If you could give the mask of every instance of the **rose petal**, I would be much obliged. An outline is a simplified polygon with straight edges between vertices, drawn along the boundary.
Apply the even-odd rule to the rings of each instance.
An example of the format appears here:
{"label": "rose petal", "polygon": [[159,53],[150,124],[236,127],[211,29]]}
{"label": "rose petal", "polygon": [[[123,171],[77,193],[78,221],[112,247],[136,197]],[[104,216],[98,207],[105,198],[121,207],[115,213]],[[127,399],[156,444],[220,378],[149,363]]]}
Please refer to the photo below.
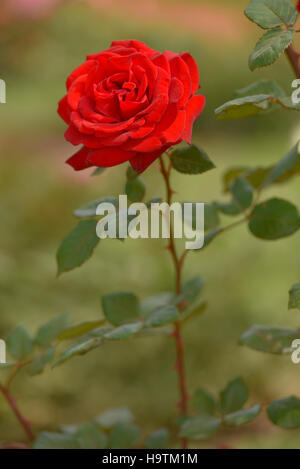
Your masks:
{"label": "rose petal", "polygon": [[95,110],[92,105],[93,105],[93,101],[89,97],[85,96],[83,96],[80,101],[78,107],[78,109],[82,117],[87,120],[94,122],[104,123],[108,123],[117,122],[115,121],[117,120],[112,117],[105,116],[95,111]]}
{"label": "rose petal", "polygon": [[88,168],[89,167],[93,165],[87,160],[87,158],[90,150],[88,148],[84,147],[83,147],[76,153],[67,160],[66,163],[73,167],[76,171]]}
{"label": "rose petal", "polygon": [[170,73],[170,66],[167,57],[163,54],[158,53],[157,55],[151,57],[152,62],[157,66],[161,68],[167,72],[169,75]]}
{"label": "rose petal", "polygon": [[163,117],[150,136],[140,141],[142,142],[133,143],[131,147],[133,151],[134,150],[138,152],[149,152],[154,151],[160,149],[163,145],[168,144],[173,144],[179,140],[183,132],[185,127],[185,123],[186,115],[184,110],[178,110],[176,105],[170,105],[165,113]]}
{"label": "rose petal", "polygon": [[68,104],[68,98],[66,94],[59,102],[57,111],[61,118],[68,124],[70,123],[70,112]]}
{"label": "rose petal", "polygon": [[148,83],[148,96],[151,101],[158,77],[158,68],[154,66],[150,59],[140,53],[138,53],[133,56],[131,56],[132,60],[132,70],[134,74],[139,72],[135,70],[138,68],[138,70],[143,69],[147,77]]}
{"label": "rose petal", "polygon": [[79,113],[74,111],[71,115],[71,121],[76,127],[78,131],[87,134],[93,134],[100,138],[103,136],[108,136],[110,134],[126,130],[131,128],[135,120],[135,116],[125,121],[118,122],[114,123],[109,123],[91,122],[87,120],[82,118],[82,117]]}
{"label": "rose petal", "polygon": [[151,103],[142,111],[137,114],[137,117],[145,116],[146,122],[150,124],[153,123],[157,123],[161,118],[167,107],[169,99],[168,95],[169,91],[170,78],[165,71],[160,68],[159,67],[158,72],[157,79]]}
{"label": "rose petal", "polygon": [[140,111],[144,109],[149,104],[148,99],[145,95],[144,98],[140,101],[139,102],[135,101],[126,101],[128,100],[123,101],[123,100],[119,98],[119,104],[121,112],[123,119],[128,119],[135,115]]}
{"label": "rose petal", "polygon": [[192,85],[189,70],[186,64],[183,59],[177,56],[170,60],[170,65],[172,77],[176,77],[183,85],[183,94],[181,98],[178,102],[178,107],[184,107],[186,104],[188,99],[191,95]]}
{"label": "rose petal", "polygon": [[75,68],[69,76],[66,83],[67,89],[69,89],[69,88],[75,79],[82,75],[85,75],[89,72],[94,68],[96,64],[95,60],[88,60],[76,68]]}
{"label": "rose petal", "polygon": [[205,97],[202,95],[194,95],[189,101],[186,108],[186,122],[184,131],[181,137],[189,143],[191,143],[192,135],[193,125],[195,121],[200,115],[203,111],[205,106]]}
{"label": "rose petal", "polygon": [[169,91],[169,97],[170,103],[177,103],[183,97],[184,93],[184,88],[181,82],[175,77],[174,76],[171,80]]}
{"label": "rose petal", "polygon": [[84,137],[76,128],[73,124],[71,124],[66,131],[64,135],[66,140],[76,146],[77,145],[81,144]]}
{"label": "rose petal", "polygon": [[149,55],[156,51],[153,50],[155,49],[152,49],[147,46],[142,42],[137,40],[125,40],[121,41],[114,41],[111,43],[111,47],[118,46],[120,46],[126,48],[133,48],[138,51],[140,51]]}
{"label": "rose petal", "polygon": [[184,61],[188,67],[191,79],[192,85],[192,91],[191,89],[192,94],[195,94],[199,88],[199,72],[198,67],[195,61],[192,56],[188,53],[184,53],[180,55],[182,56],[181,57]]}
{"label": "rose petal", "polygon": [[117,165],[129,160],[129,159],[134,157],[135,152],[128,152],[118,148],[114,147],[107,147],[102,149],[90,152],[88,156],[88,161],[93,165],[101,167],[109,167]]}
{"label": "rose petal", "polygon": [[67,94],[68,99],[68,103],[72,110],[77,110],[78,104],[84,92],[85,84],[86,79],[87,75],[81,75],[81,76],[74,80],[68,91],[68,96]]}

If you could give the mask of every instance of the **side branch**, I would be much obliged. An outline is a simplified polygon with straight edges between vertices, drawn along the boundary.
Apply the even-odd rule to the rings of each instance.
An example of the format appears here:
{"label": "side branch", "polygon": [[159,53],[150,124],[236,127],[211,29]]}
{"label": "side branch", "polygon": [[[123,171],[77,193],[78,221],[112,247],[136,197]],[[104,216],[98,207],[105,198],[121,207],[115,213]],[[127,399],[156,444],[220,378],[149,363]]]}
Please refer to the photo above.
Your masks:
{"label": "side branch", "polygon": [[34,440],[34,436],[32,431],[30,422],[23,416],[17,405],[16,399],[11,395],[9,390],[8,388],[1,385],[0,386],[0,390],[5,398],[8,404],[26,433],[27,437],[29,441],[33,441]]}

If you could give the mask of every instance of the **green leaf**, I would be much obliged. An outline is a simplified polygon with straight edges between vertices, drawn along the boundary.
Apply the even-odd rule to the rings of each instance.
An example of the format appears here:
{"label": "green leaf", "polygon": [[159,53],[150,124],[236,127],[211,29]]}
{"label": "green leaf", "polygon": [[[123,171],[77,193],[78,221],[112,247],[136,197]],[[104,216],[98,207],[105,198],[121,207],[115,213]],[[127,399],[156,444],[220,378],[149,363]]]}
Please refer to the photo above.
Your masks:
{"label": "green leaf", "polygon": [[199,303],[194,305],[181,313],[180,316],[180,321],[181,321],[186,324],[190,319],[197,317],[202,314],[206,310],[207,306],[207,302],[205,301],[200,301]]}
{"label": "green leaf", "polygon": [[179,313],[177,309],[174,305],[167,305],[151,313],[146,320],[145,325],[148,327],[157,327],[170,323],[172,323],[179,320]]}
{"label": "green leaf", "polygon": [[165,337],[170,337],[173,331],[173,329],[171,325],[169,324],[163,327],[159,327],[145,328],[141,329],[141,330],[138,335],[141,337],[146,336],[144,337],[152,336],[156,336],[161,335]]}
{"label": "green leaf", "polygon": [[146,187],[144,182],[141,177],[138,176],[138,173],[135,172],[131,166],[128,166],[126,174],[127,182],[125,187],[125,191],[128,197],[131,202],[137,202],[141,201],[144,197],[146,192]]}
{"label": "green leaf", "polygon": [[130,449],[134,447],[138,442],[140,436],[140,432],[139,428],[135,425],[131,423],[119,423],[113,427],[110,437],[109,442],[109,449]]}
{"label": "green leaf", "polygon": [[33,349],[33,341],[27,329],[23,326],[19,326],[11,332],[7,339],[7,350],[15,359],[19,360],[23,360],[28,357],[31,353]]}
{"label": "green leaf", "polygon": [[238,426],[249,422],[256,418],[259,414],[261,410],[261,406],[260,404],[256,404],[250,408],[242,410],[241,410],[228,414],[224,417],[224,421],[227,425],[232,426]]}
{"label": "green leaf", "polygon": [[[204,203],[204,230],[207,231],[211,230],[216,227],[220,224],[220,220],[218,212],[218,208],[216,202],[210,203]],[[182,214],[184,223],[190,226],[194,230],[198,229],[196,222],[197,203],[193,202],[182,202]],[[189,204],[191,206],[191,210],[187,210],[185,204]]]}
{"label": "green leaf", "polygon": [[270,166],[266,167],[258,167],[251,169],[250,169],[244,173],[244,177],[248,180],[255,189],[260,190],[261,190],[263,182],[270,171],[273,167],[274,166]]}
{"label": "green leaf", "polygon": [[253,198],[254,190],[252,186],[246,178],[240,175],[231,182],[229,187],[232,194],[232,200],[229,202],[216,202],[216,205],[219,211],[220,211],[226,215],[233,216],[237,215],[243,212],[251,206]]}
{"label": "green leaf", "polygon": [[231,202],[217,202],[217,206],[219,211],[225,215],[230,216],[235,216],[241,213],[241,209],[240,208],[234,201],[229,201]]}
{"label": "green leaf", "polygon": [[294,284],[289,291],[289,299],[288,308],[291,309],[300,309],[300,283],[296,283],[298,284]]}
{"label": "green leaf", "polygon": [[139,177],[138,173],[130,166],[132,165],[129,165],[127,169],[126,174],[127,181],[133,181]]}
{"label": "green leaf", "polygon": [[104,197],[95,200],[79,208],[74,211],[74,215],[79,218],[92,217],[96,216],[97,214],[97,208],[100,203],[111,203],[117,210],[119,206],[119,202],[117,198],[113,197]]}
{"label": "green leaf", "polygon": [[68,328],[64,330],[59,334],[57,338],[62,341],[65,340],[69,340],[83,335],[97,328],[106,322],[106,319],[101,319],[99,320],[91,321],[87,321],[74,326]]}
{"label": "green leaf", "polygon": [[196,300],[200,293],[203,287],[203,281],[201,277],[200,276],[196,276],[183,284],[181,288],[182,299],[186,304],[186,306],[189,306]]}
{"label": "green leaf", "polygon": [[144,197],[146,192],[146,188],[145,184],[142,179],[139,177],[135,179],[126,183],[125,190],[126,195],[127,193],[128,199],[132,202],[137,202],[141,201]]}
{"label": "green leaf", "polygon": [[117,408],[107,410],[95,418],[95,422],[105,429],[109,429],[120,423],[130,423],[134,420],[134,416],[129,408],[125,407]]}
{"label": "green leaf", "polygon": [[61,332],[68,328],[70,324],[70,317],[68,313],[63,313],[53,317],[52,319],[40,327],[37,332],[35,339],[35,341],[38,345],[45,346],[49,345],[53,341],[58,338]]}
{"label": "green leaf", "polygon": [[259,167],[251,169],[244,174],[244,176],[255,189],[261,189],[262,184],[265,179],[266,175],[267,175],[271,168],[269,167]]}
{"label": "green leaf", "polygon": [[290,28],[284,30],[276,28],[268,31],[263,35],[257,43],[254,50],[249,58],[249,66],[251,70],[264,66],[271,65],[291,43],[293,39],[296,31]]}
{"label": "green leaf", "polygon": [[33,445],[33,449],[75,449],[79,448],[78,442],[74,436],[66,434],[55,433],[49,432],[41,432],[38,436]]}
{"label": "green leaf", "polygon": [[118,340],[129,339],[135,335],[143,326],[143,322],[138,322],[134,323],[126,324],[120,326],[116,328],[104,335],[105,340],[106,339],[113,340]]}
{"label": "green leaf", "polygon": [[80,425],[75,435],[81,449],[105,449],[107,446],[107,442],[108,440],[106,435],[102,431],[98,429],[95,423],[88,422]]}
{"label": "green leaf", "polygon": [[75,435],[77,431],[80,426],[80,424],[69,424],[65,425],[60,425],[59,428],[61,431],[62,432],[71,435]]}
{"label": "green leaf", "polygon": [[300,103],[296,104],[293,103],[292,98],[291,96],[286,96],[277,99],[278,104],[279,104],[284,108],[289,110],[300,111]]}
{"label": "green leaf", "polygon": [[218,227],[220,223],[220,219],[219,217],[217,204],[214,202],[212,203],[205,203],[204,208],[204,212],[205,222],[204,227],[205,231],[209,231]]}
{"label": "green leaf", "polygon": [[188,174],[200,174],[215,168],[215,166],[204,151],[195,145],[192,145],[174,150],[171,155],[171,161],[174,169],[181,173]]}
{"label": "green leaf", "polygon": [[250,328],[250,329],[243,333],[239,340],[239,344],[248,346],[252,349],[268,353],[279,354],[292,353],[291,344],[293,340],[300,337],[300,332],[295,329],[290,329],[273,326],[255,325]]}
{"label": "green leaf", "polygon": [[92,338],[88,339],[85,341],[70,347],[63,351],[57,361],[53,364],[53,368],[60,365],[74,357],[74,356],[83,355],[94,349],[98,347],[102,344],[102,340],[103,339],[95,337],[97,338]]}
{"label": "green leaf", "polygon": [[297,173],[300,173],[300,162],[299,143],[297,143],[290,152],[286,155],[274,166],[270,170],[267,174],[262,184],[262,188],[265,188],[270,185],[280,180],[285,180],[290,177]]}
{"label": "green leaf", "polygon": [[251,186],[256,189],[260,188],[266,176],[272,167],[262,168],[251,168],[242,166],[244,167],[237,167],[231,168],[225,172],[223,176],[224,192],[228,192],[233,182],[238,176],[242,176],[247,179]]}
{"label": "green leaf", "polygon": [[203,440],[207,439],[217,432],[221,424],[221,420],[207,414],[202,414],[198,416],[186,419],[181,427],[180,436],[193,439]]}
{"label": "green leaf", "polygon": [[174,305],[176,301],[176,297],[174,293],[172,292],[164,292],[157,295],[152,296],[145,299],[141,302],[141,315],[143,318],[147,318],[150,314],[151,313],[164,307],[168,305]]}
{"label": "green leaf", "polygon": [[168,429],[164,428],[162,428],[155,431],[149,435],[148,436],[145,443],[145,448],[150,449],[161,449],[165,448],[168,442],[169,438],[169,433]]}
{"label": "green leaf", "polygon": [[102,297],[102,306],[105,316],[110,323],[117,326],[125,323],[131,321],[140,317],[140,308],[139,301],[135,294],[130,292],[116,292],[109,294]]}
{"label": "green leaf", "polygon": [[273,80],[267,79],[263,79],[248,85],[248,86],[238,90],[237,89],[235,93],[239,98],[254,95],[271,95],[275,97],[280,97],[284,98],[286,96],[285,91]]}
{"label": "green leaf", "polygon": [[290,0],[251,0],[245,11],[246,16],[252,21],[257,24],[264,29],[270,29],[282,25],[290,26],[294,24],[297,18],[297,11],[295,7]]}
{"label": "green leaf", "polygon": [[281,399],[273,402],[267,407],[266,411],[269,418],[274,424],[282,428],[289,429],[300,428],[300,399],[294,396],[292,396],[287,398]]}
{"label": "green leaf", "polygon": [[240,119],[244,118],[261,113],[262,111],[266,111],[270,109],[272,102],[272,95],[268,94],[258,94],[234,99],[225,103],[216,109],[215,108],[215,113],[218,120]]}
{"label": "green leaf", "polygon": [[101,174],[108,168],[104,167],[97,167],[92,174],[92,176],[96,176]]}
{"label": "green leaf", "polygon": [[[300,104],[297,105],[293,103],[290,96],[282,96],[283,90],[279,88],[277,91],[280,95],[276,95],[275,92],[270,89],[269,93],[261,91],[261,94],[251,94],[251,86],[236,92],[240,97],[227,102],[215,110],[216,117],[218,120],[241,119],[254,115],[269,112],[278,109],[280,105],[284,109],[300,111]],[[263,86],[259,86],[259,83],[253,85],[253,91],[263,89]],[[244,90],[249,89],[250,95],[243,96]]]}
{"label": "green leaf", "polygon": [[234,201],[241,210],[242,211],[248,209],[251,205],[253,198],[253,188],[249,182],[244,177],[240,176],[238,176],[233,182],[231,187],[231,191],[233,195]]}
{"label": "green leaf", "polygon": [[51,346],[33,359],[29,367],[29,373],[32,375],[36,375],[41,374],[44,370],[46,366],[46,365],[50,363],[54,357],[55,351],[55,347]]}
{"label": "green leaf", "polygon": [[[221,229],[220,228],[216,228],[216,229],[205,234],[204,243],[202,249],[207,247],[218,235],[221,231]],[[201,251],[200,249],[196,251]]]}
{"label": "green leaf", "polygon": [[261,239],[268,240],[276,240],[291,235],[300,229],[300,218],[298,210],[293,204],[283,199],[274,198],[266,201],[256,206],[253,211],[248,226],[253,235]]}
{"label": "green leaf", "polygon": [[202,388],[200,388],[195,391],[193,398],[193,405],[196,411],[200,412],[201,413],[205,413],[211,415],[213,415],[216,405],[215,399],[213,395],[209,392]]}
{"label": "green leaf", "polygon": [[78,224],[64,239],[57,252],[58,275],[64,272],[69,271],[83,264],[91,256],[94,249],[100,241],[96,233],[97,220],[91,219],[86,220],[81,220]]}
{"label": "green leaf", "polygon": [[288,154],[283,157],[276,165],[264,167],[251,168],[247,167],[235,167],[228,170],[224,173],[223,177],[224,191],[228,192],[233,181],[239,176],[243,176],[250,183],[253,188],[261,190],[271,184],[280,184],[285,182],[294,176],[300,173],[300,159],[298,151],[298,143]]}
{"label": "green leaf", "polygon": [[85,342],[89,339],[94,338],[100,338],[105,337],[103,336],[114,328],[110,325],[105,325],[107,326],[102,326],[95,329],[93,329],[81,336],[80,337],[78,340],[77,344]]}
{"label": "green leaf", "polygon": [[241,377],[239,377],[228,383],[225,389],[221,391],[220,395],[220,399],[221,409],[224,414],[229,414],[236,411],[240,410],[244,405],[248,399],[248,390],[244,381]]}
{"label": "green leaf", "polygon": [[[239,119],[244,118],[261,113],[266,113],[278,109],[280,106],[285,109],[300,111],[300,105],[293,104],[290,96],[286,96],[285,92],[274,80],[260,80],[260,81],[253,83],[246,87],[235,91],[237,97],[219,107],[214,111],[218,120]],[[241,172],[243,172],[248,168],[237,168],[237,173],[235,177]]]}

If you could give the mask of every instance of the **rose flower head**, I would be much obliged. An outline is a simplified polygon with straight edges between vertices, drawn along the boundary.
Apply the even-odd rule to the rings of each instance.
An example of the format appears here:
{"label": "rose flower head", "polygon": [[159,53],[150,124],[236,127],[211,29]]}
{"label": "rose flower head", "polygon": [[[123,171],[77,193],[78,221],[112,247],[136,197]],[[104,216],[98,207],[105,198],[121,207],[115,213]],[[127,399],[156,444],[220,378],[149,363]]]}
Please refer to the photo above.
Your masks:
{"label": "rose flower head", "polygon": [[99,53],[87,56],[86,61],[74,70],[69,76],[66,83],[67,93],[59,102],[58,113],[68,125],[65,138],[74,145],[82,145],[79,151],[66,161],[76,170],[81,170],[92,166],[103,167],[113,166],[129,161],[135,171],[141,173],[168,148],[184,140],[191,144],[193,124],[205,107],[205,96],[195,94],[199,87],[199,74],[197,65],[189,53],[178,54],[168,51],[161,53],[148,47],[142,42],[133,40],[113,41],[111,47]]}

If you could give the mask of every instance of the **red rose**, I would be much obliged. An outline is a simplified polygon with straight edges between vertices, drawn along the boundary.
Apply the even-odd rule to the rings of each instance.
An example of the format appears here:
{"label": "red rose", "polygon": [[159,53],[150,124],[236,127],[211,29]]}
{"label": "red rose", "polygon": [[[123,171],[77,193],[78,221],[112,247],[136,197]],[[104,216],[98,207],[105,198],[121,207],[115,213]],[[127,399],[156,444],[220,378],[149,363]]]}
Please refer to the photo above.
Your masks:
{"label": "red rose", "polygon": [[199,87],[199,75],[197,65],[189,53],[176,54],[167,50],[162,54],[148,47],[140,41],[131,40],[127,41],[114,41],[109,49],[99,53],[87,56],[87,60],[73,71],[67,79],[67,95],[59,102],[58,113],[69,126],[64,137],[74,145],[83,144],[82,148],[67,161],[76,171],[93,166],[103,167],[114,166],[129,160],[135,171],[142,172],[169,147],[185,140],[190,143],[193,123],[203,111],[205,104],[205,96],[195,94]]}
{"label": "red rose", "polygon": [[297,9],[300,13],[300,0],[299,0],[297,4]]}

